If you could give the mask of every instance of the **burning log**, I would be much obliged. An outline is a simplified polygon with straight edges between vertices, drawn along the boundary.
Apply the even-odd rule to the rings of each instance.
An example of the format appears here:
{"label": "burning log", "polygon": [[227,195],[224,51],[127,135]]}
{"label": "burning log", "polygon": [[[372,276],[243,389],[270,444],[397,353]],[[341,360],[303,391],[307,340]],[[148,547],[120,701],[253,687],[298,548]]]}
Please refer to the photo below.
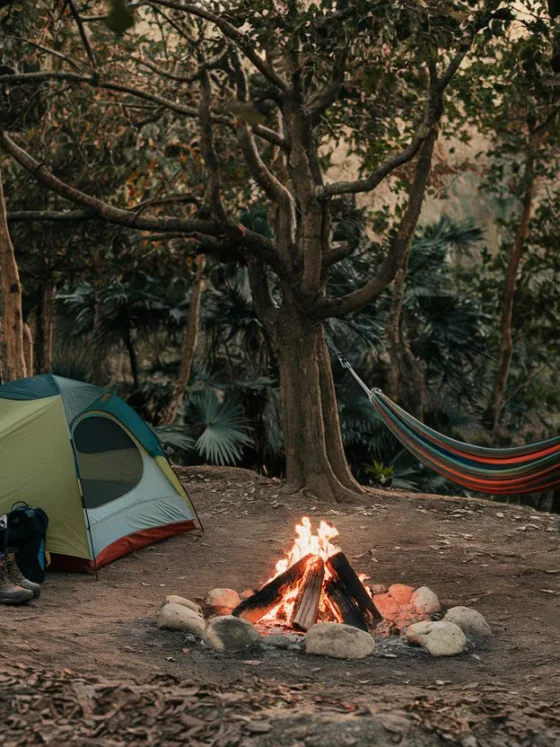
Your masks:
{"label": "burning log", "polygon": [[283,573],[275,578],[250,597],[241,602],[231,613],[252,623],[257,622],[282,601],[283,597],[300,581],[305,572],[307,565],[314,555],[310,554],[302,558]]}
{"label": "burning log", "polygon": [[346,557],[343,552],[339,552],[328,559],[326,564],[335,581],[339,581],[347,596],[354,600],[358,607],[365,616],[371,618],[375,621],[379,621],[383,618],[373,603],[371,598]]}
{"label": "burning log", "polygon": [[316,557],[313,561],[309,562],[306,572],[305,579],[303,583],[294,607],[294,614],[291,621],[292,626],[298,630],[306,631],[316,623],[323,584],[324,574],[324,562],[320,557]]}
{"label": "burning log", "polygon": [[336,620],[348,625],[358,628],[367,632],[368,628],[367,624],[362,613],[352,598],[348,596],[344,586],[340,580],[331,579],[325,586],[325,592],[328,604]]}

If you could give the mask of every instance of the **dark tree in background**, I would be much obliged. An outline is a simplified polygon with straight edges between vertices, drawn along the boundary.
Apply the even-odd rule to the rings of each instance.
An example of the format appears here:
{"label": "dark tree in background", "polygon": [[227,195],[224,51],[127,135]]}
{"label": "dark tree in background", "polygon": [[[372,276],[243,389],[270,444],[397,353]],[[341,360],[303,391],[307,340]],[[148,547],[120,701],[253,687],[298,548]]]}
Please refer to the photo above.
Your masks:
{"label": "dark tree in background", "polygon": [[[91,93],[80,112],[91,151],[103,136],[88,127],[88,113],[110,101],[124,108],[145,107],[145,128],[154,122],[171,133],[180,125],[200,155],[200,178],[175,193],[173,180],[162,177],[151,199],[137,203],[112,190],[104,196],[93,173],[79,173],[78,164],[67,164],[64,175],[50,170],[48,149],[40,157],[32,153],[15,119],[3,122],[0,147],[39,182],[75,208],[26,215],[38,221],[95,220],[133,231],[181,237],[190,250],[223,261],[236,260],[248,268],[253,302],[278,357],[288,488],[352,501],[360,489],[350,472],[343,451],[333,379],[323,329],[324,320],[352,315],[378,299],[406,262],[429,182],[434,148],[461,63],[485,47],[499,42],[511,18],[510,3],[497,0],[404,0],[400,2],[323,0],[317,3],[241,0],[214,5],[152,0],[133,11],[115,0],[108,14],[103,3],[70,1],[53,10],[49,3],[25,4],[23,14],[42,23],[42,33],[31,39],[12,41],[12,57],[22,59],[30,44],[41,53],[33,70],[18,65],[0,75],[5,96],[48,99],[71,87]],[[356,247],[332,240],[331,205],[335,197],[372,193],[398,175],[405,192],[383,247],[383,253],[365,281],[337,296],[327,291],[330,274]],[[357,179],[333,182],[328,179],[329,151],[337,141],[359,156],[363,167]],[[246,227],[237,220],[242,206],[260,198],[270,203],[271,236]],[[182,157],[168,142],[167,161]]]}

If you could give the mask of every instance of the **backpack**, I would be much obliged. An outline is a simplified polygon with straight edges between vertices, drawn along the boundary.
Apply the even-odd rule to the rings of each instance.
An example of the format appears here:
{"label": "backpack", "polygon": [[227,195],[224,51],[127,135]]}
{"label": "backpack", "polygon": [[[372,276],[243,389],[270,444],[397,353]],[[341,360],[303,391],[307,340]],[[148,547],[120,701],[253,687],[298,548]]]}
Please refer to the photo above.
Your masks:
{"label": "backpack", "polygon": [[16,559],[19,569],[26,578],[36,583],[43,583],[45,569],[47,564],[46,543],[46,536],[48,525],[48,517],[45,511],[40,508],[32,508],[23,502],[14,505],[8,515],[8,546],[16,552]]}

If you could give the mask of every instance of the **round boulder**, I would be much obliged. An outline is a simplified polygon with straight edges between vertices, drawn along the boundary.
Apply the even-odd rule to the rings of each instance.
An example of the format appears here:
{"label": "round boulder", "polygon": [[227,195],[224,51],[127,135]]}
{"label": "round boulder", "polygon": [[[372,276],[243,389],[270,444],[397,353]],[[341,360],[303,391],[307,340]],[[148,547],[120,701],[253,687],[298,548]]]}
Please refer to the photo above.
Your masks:
{"label": "round boulder", "polygon": [[435,622],[429,621],[423,621],[412,625],[408,627],[405,634],[408,642],[422,646],[433,656],[450,656],[462,653],[467,648],[467,640],[462,630],[456,625],[449,622],[439,621]]}
{"label": "round boulder", "polygon": [[483,615],[474,609],[463,606],[456,606],[448,610],[443,621],[457,625],[466,634],[482,636],[489,636],[493,635],[490,627]]}
{"label": "round boulder", "polygon": [[388,593],[393,599],[397,601],[399,605],[408,605],[411,603],[411,599],[414,592],[414,588],[403,584],[393,584],[388,588]]}
{"label": "round boulder", "polygon": [[214,588],[207,593],[205,600],[205,604],[213,609],[217,613],[227,615],[240,604],[241,599],[238,593],[234,590],[226,588]]}
{"label": "round boulder", "polygon": [[261,637],[259,633],[250,622],[230,615],[217,617],[210,620],[204,634],[204,640],[214,648],[219,651],[235,651],[243,649],[256,643]]}
{"label": "round boulder", "polygon": [[437,595],[430,589],[426,586],[422,586],[413,593],[410,600],[412,605],[427,614],[431,614],[440,611],[441,607]]}
{"label": "round boulder", "polygon": [[180,630],[198,635],[202,635],[205,628],[205,622],[204,618],[193,610],[181,604],[167,603],[156,614],[158,627],[162,629],[176,630]]}
{"label": "round boulder", "polygon": [[202,616],[202,608],[196,603],[190,600],[177,595],[167,595],[164,604],[178,604],[186,607],[192,610],[201,616]]}
{"label": "round boulder", "polygon": [[374,595],[373,601],[377,609],[383,618],[390,621],[395,620],[399,613],[400,609],[399,603],[388,593]]}
{"label": "round boulder", "polygon": [[305,637],[305,648],[307,654],[319,655],[347,659],[361,659],[372,653],[375,644],[373,638],[369,633],[354,627],[344,624],[325,622],[327,623],[317,623],[310,628]]}

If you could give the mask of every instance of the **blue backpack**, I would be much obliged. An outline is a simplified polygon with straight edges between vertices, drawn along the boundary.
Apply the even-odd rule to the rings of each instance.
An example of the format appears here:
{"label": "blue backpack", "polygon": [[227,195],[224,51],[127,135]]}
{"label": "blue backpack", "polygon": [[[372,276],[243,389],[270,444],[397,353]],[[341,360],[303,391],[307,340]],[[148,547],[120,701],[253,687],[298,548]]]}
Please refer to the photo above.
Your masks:
{"label": "blue backpack", "polygon": [[8,534],[8,547],[15,551],[17,564],[23,575],[32,582],[43,583],[47,563],[46,546],[46,536],[48,525],[48,517],[45,511],[40,508],[32,508],[22,502],[18,504],[14,504],[7,516]]}

